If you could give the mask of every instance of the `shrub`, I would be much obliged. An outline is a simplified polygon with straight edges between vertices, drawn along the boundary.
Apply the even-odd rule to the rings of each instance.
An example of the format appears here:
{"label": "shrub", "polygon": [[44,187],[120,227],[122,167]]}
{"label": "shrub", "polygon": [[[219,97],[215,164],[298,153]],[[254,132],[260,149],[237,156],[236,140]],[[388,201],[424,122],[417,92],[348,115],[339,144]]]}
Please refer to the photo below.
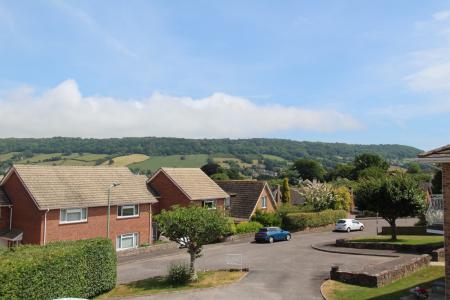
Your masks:
{"label": "shrub", "polygon": [[320,211],[332,208],[336,199],[332,189],[331,185],[326,183],[314,182],[313,183],[309,183],[300,190],[301,195],[306,199],[306,204],[307,204],[313,207],[315,211]]}
{"label": "shrub", "polygon": [[236,229],[236,225],[233,218],[229,218],[228,221],[228,227],[225,231],[224,235],[226,236],[235,235],[237,233]]}
{"label": "shrub", "polygon": [[187,284],[189,281],[191,276],[190,272],[189,267],[186,263],[175,263],[170,265],[168,272],[168,274],[166,278],[167,282],[173,286],[178,286]]}
{"label": "shrub", "polygon": [[303,230],[307,228],[311,228],[323,226],[335,223],[338,219],[346,218],[348,213],[344,210],[326,210],[321,212],[301,213],[294,213],[288,214],[283,217],[283,228],[290,230]]}
{"label": "shrub", "polygon": [[45,246],[20,246],[2,254],[0,261],[0,299],[53,299],[65,297],[91,298],[115,287],[116,281],[116,253],[110,240],[97,238],[88,240],[58,242],[49,244]]}
{"label": "shrub", "polygon": [[268,213],[257,209],[254,216],[252,216],[252,221],[254,221],[258,222],[264,226],[281,226],[282,220],[280,215],[274,212]]}
{"label": "shrub", "polygon": [[264,227],[261,223],[252,221],[250,222],[244,221],[246,222],[242,222],[236,225],[236,232],[239,234],[245,233],[258,232],[260,228]]}
{"label": "shrub", "polygon": [[335,200],[332,208],[336,210],[343,210],[350,211],[351,206],[352,202],[352,198],[349,189],[346,187],[342,186],[340,187],[339,187],[334,190]]}

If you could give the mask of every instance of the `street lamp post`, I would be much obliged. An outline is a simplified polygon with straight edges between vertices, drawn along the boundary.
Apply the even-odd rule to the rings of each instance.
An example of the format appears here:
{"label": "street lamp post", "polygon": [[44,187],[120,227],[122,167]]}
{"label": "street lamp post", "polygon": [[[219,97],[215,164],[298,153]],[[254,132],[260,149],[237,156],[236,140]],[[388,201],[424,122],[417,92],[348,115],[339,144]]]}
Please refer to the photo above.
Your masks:
{"label": "street lamp post", "polygon": [[112,188],[116,187],[120,185],[120,183],[114,182],[108,187],[108,195],[107,212],[107,237],[109,240],[110,232],[110,212]]}

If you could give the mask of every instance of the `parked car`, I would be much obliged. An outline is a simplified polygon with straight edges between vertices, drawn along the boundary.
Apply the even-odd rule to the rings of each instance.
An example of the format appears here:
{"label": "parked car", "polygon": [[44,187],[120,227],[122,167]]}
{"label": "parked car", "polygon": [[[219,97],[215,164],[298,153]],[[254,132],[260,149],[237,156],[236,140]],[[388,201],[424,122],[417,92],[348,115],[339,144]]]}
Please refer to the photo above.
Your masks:
{"label": "parked car", "polygon": [[364,229],[364,224],[354,219],[341,219],[336,223],[335,230],[338,231],[345,231],[350,232],[354,230],[358,230],[363,231]]}
{"label": "parked car", "polygon": [[259,230],[255,235],[255,241],[258,242],[266,242],[273,243],[274,241],[278,241],[283,240],[288,241],[291,239],[291,235],[289,231],[282,230],[281,228],[277,227],[264,227]]}

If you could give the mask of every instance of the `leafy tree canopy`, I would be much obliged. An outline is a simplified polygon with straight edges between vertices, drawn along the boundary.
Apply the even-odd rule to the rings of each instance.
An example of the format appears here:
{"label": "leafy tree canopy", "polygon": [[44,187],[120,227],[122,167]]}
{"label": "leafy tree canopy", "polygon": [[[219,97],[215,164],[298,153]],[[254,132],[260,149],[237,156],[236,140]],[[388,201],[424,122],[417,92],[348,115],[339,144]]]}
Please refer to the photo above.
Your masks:
{"label": "leafy tree canopy", "polygon": [[373,167],[379,168],[384,170],[387,171],[389,167],[389,165],[386,160],[383,159],[383,158],[376,154],[368,153],[362,153],[364,154],[357,155],[355,158],[354,163],[356,171],[358,172],[368,168]]}
{"label": "leafy tree canopy", "polygon": [[318,180],[322,180],[324,176],[325,172],[325,170],[322,165],[318,162],[314,160],[303,158],[295,161],[293,165],[293,169],[297,171],[300,177],[305,180],[307,179],[310,180],[316,179]]}
{"label": "leafy tree canopy", "polygon": [[392,239],[397,240],[396,227],[396,219],[404,217],[416,216],[424,212],[425,206],[425,197],[418,181],[412,177],[407,175],[396,175],[394,176],[387,176],[379,178],[370,178],[361,182],[355,192],[357,207],[362,210],[367,210],[379,213],[390,225],[392,229]]}
{"label": "leafy tree canopy", "polygon": [[196,278],[195,265],[195,259],[201,256],[202,247],[206,244],[213,242],[217,240],[229,231],[229,221],[220,211],[214,210],[210,210],[197,206],[192,206],[188,207],[173,207],[173,209],[168,211],[164,210],[158,215],[155,218],[163,235],[183,246],[187,247],[187,251],[190,255],[190,271],[193,278]]}

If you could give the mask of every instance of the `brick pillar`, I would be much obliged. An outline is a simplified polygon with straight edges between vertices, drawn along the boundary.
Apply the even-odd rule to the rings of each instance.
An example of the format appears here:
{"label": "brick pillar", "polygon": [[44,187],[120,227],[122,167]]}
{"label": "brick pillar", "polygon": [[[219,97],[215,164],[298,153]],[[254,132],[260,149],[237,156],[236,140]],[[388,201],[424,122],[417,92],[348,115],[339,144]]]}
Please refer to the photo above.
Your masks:
{"label": "brick pillar", "polygon": [[450,300],[450,239],[450,163],[446,163],[442,165],[443,180],[442,184],[442,188],[444,203],[444,229],[445,251],[445,292],[446,296],[445,299]]}

